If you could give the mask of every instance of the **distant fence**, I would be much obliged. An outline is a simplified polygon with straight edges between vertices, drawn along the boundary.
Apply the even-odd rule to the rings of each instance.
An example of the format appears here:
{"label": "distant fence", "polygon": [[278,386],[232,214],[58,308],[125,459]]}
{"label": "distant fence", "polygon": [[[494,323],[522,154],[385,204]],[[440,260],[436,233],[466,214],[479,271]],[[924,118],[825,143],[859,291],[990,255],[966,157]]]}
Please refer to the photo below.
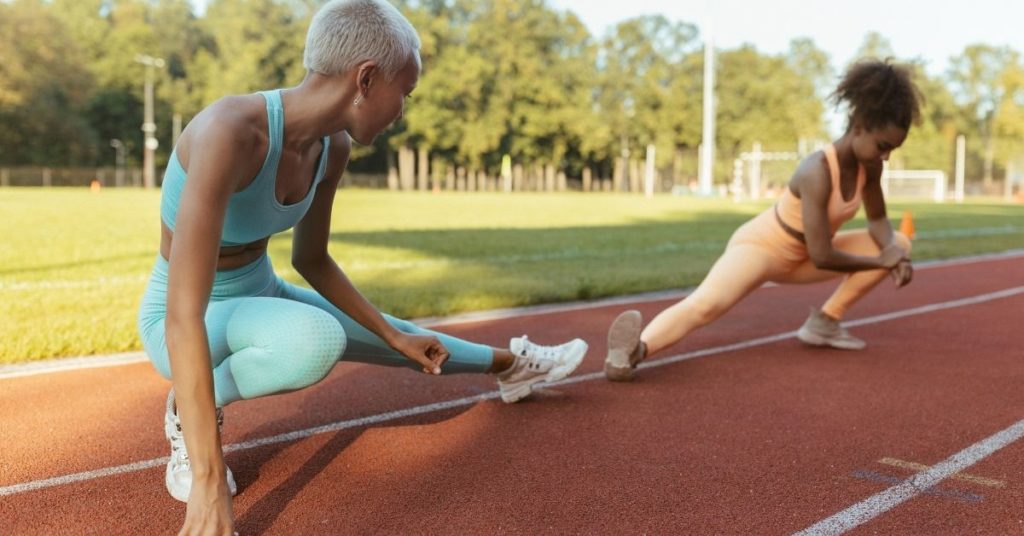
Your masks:
{"label": "distant fence", "polygon": [[[0,168],[0,187],[90,187],[95,179],[102,187],[142,187],[142,168],[136,168],[117,170],[113,167],[91,168],[56,168],[27,166],[21,167]],[[388,188],[388,177],[384,174],[354,174],[346,173],[343,177],[343,186],[370,188]],[[163,179],[163,170],[158,170],[158,183]]]}
{"label": "distant fence", "polygon": [[[572,178],[550,166],[517,166],[511,168],[505,176],[492,176],[480,171],[475,172],[459,167],[451,167],[411,179],[402,176],[396,170],[389,174],[345,172],[340,186],[378,189],[434,191],[501,192],[521,191],[542,192],[573,191],[642,192],[644,187],[639,166],[628,171],[619,168],[614,177],[595,177],[590,169],[584,169],[581,178]],[[101,187],[142,187],[142,168],[117,169],[113,167],[87,168],[59,168],[23,166],[0,168],[0,187],[90,187],[96,180]],[[694,187],[695,177],[680,177],[673,179],[671,172],[656,170],[651,184],[655,192],[677,191]],[[158,181],[162,180],[163,170],[158,170]]]}
{"label": "distant fence", "polygon": [[21,186],[66,187],[89,187],[95,179],[103,186],[142,186],[142,170],[133,168],[123,169],[118,170],[113,167],[93,168],[61,168],[39,167],[13,167],[11,168],[0,168],[0,186],[5,187]]}

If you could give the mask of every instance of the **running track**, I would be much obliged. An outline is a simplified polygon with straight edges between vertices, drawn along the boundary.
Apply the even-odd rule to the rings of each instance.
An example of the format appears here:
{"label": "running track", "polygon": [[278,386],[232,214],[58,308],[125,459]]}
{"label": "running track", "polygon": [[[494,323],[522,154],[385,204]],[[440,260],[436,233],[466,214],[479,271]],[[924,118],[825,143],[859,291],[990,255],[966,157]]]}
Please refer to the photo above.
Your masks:
{"label": "running track", "polygon": [[[436,329],[499,346],[523,333],[548,344],[581,335],[592,347],[578,374],[514,406],[496,400],[495,383],[486,376],[429,377],[409,371],[354,364],[339,365],[323,382],[305,391],[236,404],[227,409],[224,442],[241,491],[233,502],[240,534],[794,534],[1021,534],[1024,524],[1024,251],[920,267],[912,286],[896,291],[888,281],[849,313],[853,332],[869,340],[866,352],[850,353],[804,347],[792,337],[812,304],[820,304],[835,284],[762,288],[721,319],[650,361],[632,384],[611,384],[601,376],[605,329],[625,305],[620,301],[546,308],[443,322]],[[167,445],[162,436],[163,402],[169,385],[145,363],[24,375],[0,374],[0,534],[173,534],[183,520],[184,506],[167,496],[162,481]],[[664,296],[633,302],[648,317],[672,301]]]}

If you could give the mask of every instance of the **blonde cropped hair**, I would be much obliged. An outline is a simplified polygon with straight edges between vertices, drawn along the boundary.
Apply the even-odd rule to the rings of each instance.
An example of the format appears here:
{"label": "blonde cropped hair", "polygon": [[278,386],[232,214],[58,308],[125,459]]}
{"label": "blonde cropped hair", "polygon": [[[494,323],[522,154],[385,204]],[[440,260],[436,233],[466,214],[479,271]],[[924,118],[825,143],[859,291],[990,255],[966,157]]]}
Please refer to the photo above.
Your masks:
{"label": "blonde cropped hair", "polygon": [[391,4],[385,0],[332,0],[326,4],[314,15],[307,34],[303,62],[307,70],[329,75],[344,73],[364,61],[376,61],[386,79],[391,80],[412,57],[420,65],[420,40],[416,31],[408,20]]}

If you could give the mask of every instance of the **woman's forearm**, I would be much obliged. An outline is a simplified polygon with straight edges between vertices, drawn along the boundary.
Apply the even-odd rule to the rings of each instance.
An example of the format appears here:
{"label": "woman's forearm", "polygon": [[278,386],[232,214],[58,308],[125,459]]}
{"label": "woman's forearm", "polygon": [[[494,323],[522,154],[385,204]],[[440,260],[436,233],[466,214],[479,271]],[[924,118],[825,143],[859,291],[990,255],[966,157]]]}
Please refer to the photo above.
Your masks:
{"label": "woman's forearm", "polygon": [[878,220],[869,220],[868,225],[868,232],[880,250],[894,243],[895,235],[891,225],[887,219],[882,219]]}
{"label": "woman's forearm", "polygon": [[311,266],[296,267],[299,272],[316,291],[354,320],[390,345],[394,339],[399,333],[391,324],[387,322],[377,308],[368,301],[355,287],[336,263],[329,258],[324,261]]}
{"label": "woman's forearm", "polygon": [[217,424],[211,362],[204,324],[201,319],[188,321],[175,321],[169,316],[166,321],[167,344],[174,388],[176,406],[194,478],[223,477],[224,470],[223,458]]}
{"label": "woman's forearm", "polygon": [[826,254],[822,255],[812,256],[812,261],[817,268],[827,270],[842,272],[853,272],[885,268],[880,257],[863,256],[850,254],[834,248],[831,248]]}

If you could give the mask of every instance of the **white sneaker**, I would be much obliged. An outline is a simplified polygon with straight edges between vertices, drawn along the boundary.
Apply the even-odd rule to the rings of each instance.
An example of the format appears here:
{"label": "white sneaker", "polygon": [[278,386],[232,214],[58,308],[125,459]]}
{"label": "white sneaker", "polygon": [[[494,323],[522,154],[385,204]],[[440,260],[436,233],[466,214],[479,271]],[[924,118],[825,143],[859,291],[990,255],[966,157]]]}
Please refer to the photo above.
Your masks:
{"label": "white sneaker", "polygon": [[526,336],[511,339],[509,349],[516,357],[514,364],[508,369],[497,375],[502,400],[507,403],[513,403],[529,395],[532,391],[532,386],[539,382],[553,382],[564,378],[574,371],[581,363],[588,349],[588,344],[579,338],[558,346],[544,346],[531,343]]}
{"label": "white sneaker", "polygon": [[[168,491],[172,497],[179,501],[187,503],[192,483],[192,476],[189,459],[174,401],[174,392],[172,388],[168,396],[165,417],[165,434],[170,443],[171,453],[165,472],[165,483]],[[237,487],[230,469],[225,466],[227,482],[232,496],[237,493]],[[219,429],[223,422],[223,412],[221,408],[217,408],[217,423]]]}

